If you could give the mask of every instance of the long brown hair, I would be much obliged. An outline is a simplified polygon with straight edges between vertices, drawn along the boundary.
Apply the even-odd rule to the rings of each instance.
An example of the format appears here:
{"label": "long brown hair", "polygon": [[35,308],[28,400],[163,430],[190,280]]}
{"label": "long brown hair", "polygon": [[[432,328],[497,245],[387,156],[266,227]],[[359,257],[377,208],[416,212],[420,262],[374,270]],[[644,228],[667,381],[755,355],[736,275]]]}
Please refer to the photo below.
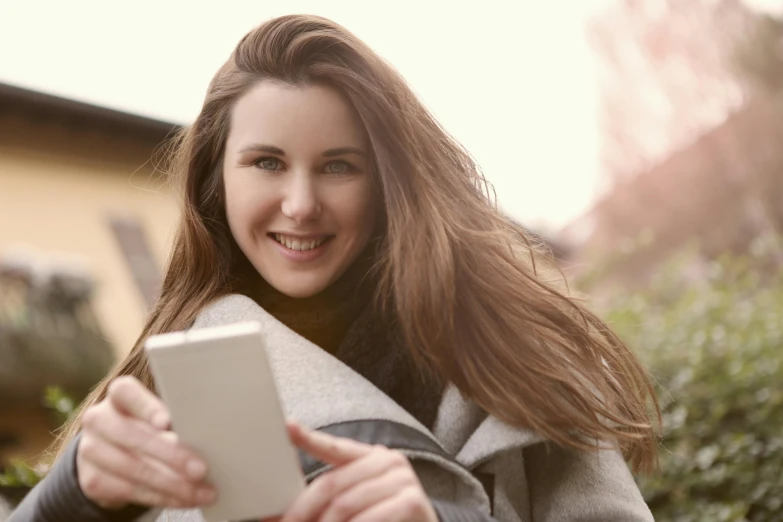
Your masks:
{"label": "long brown hair", "polygon": [[[456,385],[463,394],[503,421],[539,432],[559,444],[586,450],[610,440],[618,445],[632,464],[645,469],[655,461],[656,437],[650,413],[658,411],[649,380],[634,356],[602,321],[559,287],[546,280],[536,266],[546,261],[528,238],[496,208],[489,186],[471,156],[435,121],[397,72],[346,29],[328,20],[313,16],[285,16],[268,21],[245,36],[211,82],[200,114],[175,142],[171,171],[182,183],[185,205],[159,298],[139,338],[127,357],[98,385],[82,405],[82,409],[104,398],[109,383],[119,375],[132,375],[154,390],[142,345],[149,335],[188,328],[202,308],[219,297],[239,290],[239,254],[225,219],[221,166],[233,103],[261,80],[271,79],[297,85],[319,83],[339,89],[353,105],[368,134],[385,211],[385,229],[377,263],[379,301],[390,303],[412,353],[422,369]],[[79,429],[81,412],[64,428],[54,448],[58,453]]]}

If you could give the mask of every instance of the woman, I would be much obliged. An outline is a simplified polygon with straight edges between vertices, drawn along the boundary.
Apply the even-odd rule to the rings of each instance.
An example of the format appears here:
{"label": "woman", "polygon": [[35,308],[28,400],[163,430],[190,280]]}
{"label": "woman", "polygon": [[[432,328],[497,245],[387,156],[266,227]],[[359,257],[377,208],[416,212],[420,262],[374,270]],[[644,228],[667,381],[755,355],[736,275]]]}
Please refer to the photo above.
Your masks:
{"label": "woman", "polygon": [[[543,262],[529,241],[491,204],[485,181],[469,155],[433,119],[398,74],[357,38],[331,21],[311,16],[285,16],[266,23],[246,35],[212,81],[202,111],[178,143],[173,170],[184,181],[184,213],[157,305],[131,353],[93,392],[59,440],[59,458],[49,475],[26,499],[12,520],[131,520],[158,515],[148,507],[170,508],[161,515],[199,521],[197,512],[177,510],[208,504],[219,494],[204,482],[206,466],[168,431],[168,412],[156,396],[141,344],[151,334],[251,319],[263,323],[287,414],[313,429],[291,425],[291,439],[303,450],[302,463],[312,481],[283,520],[620,520],[652,520],[622,457],[641,470],[655,463],[656,438],[648,411],[655,404],[647,377],[634,357],[606,325],[543,276]],[[317,461],[333,465],[327,472]]]}

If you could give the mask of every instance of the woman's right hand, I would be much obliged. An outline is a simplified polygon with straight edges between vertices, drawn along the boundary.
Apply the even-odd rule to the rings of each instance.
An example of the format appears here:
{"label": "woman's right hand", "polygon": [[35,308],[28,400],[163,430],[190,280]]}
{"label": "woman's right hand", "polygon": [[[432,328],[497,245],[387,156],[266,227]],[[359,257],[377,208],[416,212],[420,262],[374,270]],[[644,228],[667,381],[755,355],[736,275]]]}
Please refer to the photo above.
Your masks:
{"label": "woman's right hand", "polygon": [[79,486],[87,498],[104,508],[117,509],[132,504],[157,507],[189,508],[211,504],[215,499],[215,489],[205,482],[206,465],[200,457],[182,444],[174,433],[168,430],[170,422],[168,411],[163,402],[133,377],[124,376],[116,379],[110,384],[106,398],[86,410],[82,419],[82,433],[77,450],[76,460]]}

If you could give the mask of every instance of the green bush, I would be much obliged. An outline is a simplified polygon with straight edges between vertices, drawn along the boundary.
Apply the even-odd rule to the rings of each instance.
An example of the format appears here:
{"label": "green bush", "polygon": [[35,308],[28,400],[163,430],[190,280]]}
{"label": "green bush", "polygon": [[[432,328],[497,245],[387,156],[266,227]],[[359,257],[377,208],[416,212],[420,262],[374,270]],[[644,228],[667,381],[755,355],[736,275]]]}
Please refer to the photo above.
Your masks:
{"label": "green bush", "polygon": [[[46,466],[31,467],[28,463],[20,461],[14,461],[0,473],[0,486],[33,486],[40,481],[46,470]],[[61,427],[74,412],[77,406],[75,401],[58,387],[50,386],[44,391],[43,402],[44,406],[52,412],[54,427]]]}
{"label": "green bush", "polygon": [[663,412],[663,438],[660,450],[660,473],[638,479],[644,496],[658,521],[783,521],[783,274],[772,258],[758,252],[743,258],[726,256],[695,271],[686,257],[665,268],[648,288],[622,297],[604,314],[616,330],[630,343],[654,375]]}

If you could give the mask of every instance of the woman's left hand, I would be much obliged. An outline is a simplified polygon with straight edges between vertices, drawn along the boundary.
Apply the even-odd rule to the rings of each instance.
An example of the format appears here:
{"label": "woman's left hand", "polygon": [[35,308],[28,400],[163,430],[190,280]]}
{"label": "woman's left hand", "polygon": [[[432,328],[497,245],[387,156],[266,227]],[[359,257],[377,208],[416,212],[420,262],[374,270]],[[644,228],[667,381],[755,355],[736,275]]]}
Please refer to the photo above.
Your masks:
{"label": "woman's left hand", "polygon": [[333,469],[314,480],[294,502],[282,518],[282,522],[376,522],[437,522],[438,518],[409,461],[401,452],[392,450],[384,446],[367,445],[353,440],[310,430],[292,421],[288,426],[291,441],[298,447],[322,462],[332,465]]}

